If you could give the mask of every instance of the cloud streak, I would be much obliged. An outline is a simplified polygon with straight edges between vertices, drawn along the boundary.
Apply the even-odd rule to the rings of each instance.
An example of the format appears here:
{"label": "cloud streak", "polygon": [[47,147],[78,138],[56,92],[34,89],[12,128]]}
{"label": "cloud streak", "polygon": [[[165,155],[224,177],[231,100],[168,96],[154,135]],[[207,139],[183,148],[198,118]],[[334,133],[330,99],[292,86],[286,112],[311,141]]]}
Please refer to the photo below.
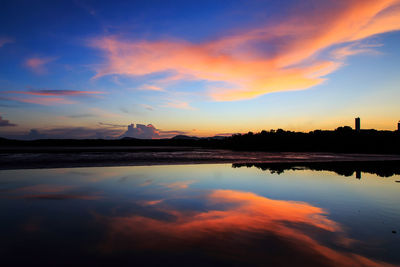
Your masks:
{"label": "cloud streak", "polygon": [[49,106],[61,104],[73,104],[77,103],[76,101],[72,101],[61,97],[50,97],[52,98],[44,97],[29,97],[31,98],[25,97],[9,97],[4,99],[25,103]]}
{"label": "cloud streak", "polygon": [[17,126],[17,124],[12,123],[11,124],[9,120],[3,119],[2,115],[1,117],[0,115],[0,127],[4,127]]}
{"label": "cloud streak", "polygon": [[76,127],[69,127],[65,126],[67,127],[62,127],[46,129],[31,129],[28,134],[22,134],[18,136],[12,136],[11,138],[31,140],[40,139],[90,139],[94,138],[109,139],[115,138],[121,135],[121,129],[103,128]]}
{"label": "cloud streak", "polygon": [[40,90],[19,91],[8,91],[8,93],[22,94],[40,96],[66,96],[85,95],[100,94],[104,94],[104,92],[96,91],[90,91],[70,90],[59,90],[43,89],[38,89]]}
{"label": "cloud streak", "polygon": [[172,101],[168,102],[164,105],[162,107],[172,108],[179,109],[194,110],[194,109],[188,102],[180,101]]}
{"label": "cloud streak", "polygon": [[147,85],[147,84],[142,86],[138,89],[142,90],[157,91],[165,91],[164,89],[158,86],[152,85]]}
{"label": "cloud streak", "polygon": [[104,92],[96,91],[67,90],[38,89],[33,89],[28,91],[5,91],[4,94],[20,95],[24,95],[22,96],[3,97],[4,100],[8,100],[20,102],[25,103],[35,104],[48,106],[52,105],[63,104],[74,104],[78,102],[68,99],[68,97],[87,96],[95,96],[100,94],[104,94]]}
{"label": "cloud streak", "polygon": [[171,39],[155,41],[127,40],[111,36],[92,40],[91,45],[103,51],[106,58],[105,64],[97,70],[97,77],[116,74],[138,76],[156,73],[173,73],[171,79],[178,77],[209,81],[208,96],[217,101],[228,101],[250,99],[267,93],[306,89],[323,83],[326,76],[341,67],[346,57],[366,50],[355,47],[342,48],[372,36],[400,29],[400,10],[398,0],[362,0],[349,0],[347,1],[318,1],[312,9],[304,8],[281,21],[271,21],[258,28],[237,30],[219,39],[200,43],[193,43],[182,40]]}

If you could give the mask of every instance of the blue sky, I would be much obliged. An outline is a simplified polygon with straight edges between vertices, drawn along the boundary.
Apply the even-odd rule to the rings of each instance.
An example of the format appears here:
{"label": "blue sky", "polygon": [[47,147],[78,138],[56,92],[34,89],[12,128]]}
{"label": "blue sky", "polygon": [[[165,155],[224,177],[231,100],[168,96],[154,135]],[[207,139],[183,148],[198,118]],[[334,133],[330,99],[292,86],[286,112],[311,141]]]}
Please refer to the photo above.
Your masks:
{"label": "blue sky", "polygon": [[0,12],[0,121],[0,136],[19,138],[47,137],[56,138],[118,137],[126,133],[130,124],[141,124],[128,133],[150,138],[168,137],[177,134],[205,136],[282,128],[290,130],[305,131],[316,129],[332,129],[344,125],[353,125],[354,117],[361,116],[363,128],[372,128],[394,130],[400,117],[399,97],[400,27],[400,8],[398,0],[366,1],[351,0],[347,1],[106,1],[5,1]]}

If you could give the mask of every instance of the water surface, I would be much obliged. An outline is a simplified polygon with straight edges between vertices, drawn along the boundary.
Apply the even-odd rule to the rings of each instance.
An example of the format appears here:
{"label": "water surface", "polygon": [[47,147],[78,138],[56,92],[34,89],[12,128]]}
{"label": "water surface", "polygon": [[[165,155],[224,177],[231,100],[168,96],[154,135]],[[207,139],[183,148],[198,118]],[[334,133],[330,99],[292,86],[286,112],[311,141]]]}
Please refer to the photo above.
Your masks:
{"label": "water surface", "polygon": [[346,177],[330,171],[292,170],[277,173],[253,167],[240,167],[227,164],[73,168],[22,170],[0,170],[0,249],[1,261],[4,266],[35,264],[46,266],[75,265],[118,265],[122,266],[143,265],[178,265],[202,266],[206,265],[307,266],[400,266],[400,189],[399,176],[383,177],[366,173]]}

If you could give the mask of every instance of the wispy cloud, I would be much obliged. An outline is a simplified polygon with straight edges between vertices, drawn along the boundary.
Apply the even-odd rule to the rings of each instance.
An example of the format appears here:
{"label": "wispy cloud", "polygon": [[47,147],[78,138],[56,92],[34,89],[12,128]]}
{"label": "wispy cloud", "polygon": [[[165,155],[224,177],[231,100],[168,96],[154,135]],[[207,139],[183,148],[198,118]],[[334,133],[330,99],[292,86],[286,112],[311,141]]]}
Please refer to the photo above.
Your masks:
{"label": "wispy cloud", "polygon": [[74,0],[73,3],[80,8],[81,8],[86,11],[92,16],[96,16],[97,11],[96,10],[95,8],[94,8],[90,5],[84,1],[82,1]]}
{"label": "wispy cloud", "polygon": [[74,119],[78,118],[82,118],[95,117],[95,115],[94,114],[86,113],[79,113],[81,114],[77,114],[67,115],[66,117]]}
{"label": "wispy cloud", "polygon": [[189,133],[185,131],[173,130],[159,130],[160,134],[160,137],[164,138],[168,138],[173,137],[177,135],[184,135]]}
{"label": "wispy cloud", "polygon": [[57,59],[54,57],[32,57],[25,60],[24,65],[32,71],[37,74],[46,74],[48,71],[46,67],[46,63],[47,64]]}
{"label": "wispy cloud", "polygon": [[116,118],[121,116],[121,115],[117,113],[111,112],[110,111],[99,108],[93,107],[95,108],[89,108],[90,113],[93,114],[98,117],[109,118]]}
{"label": "wispy cloud", "polygon": [[150,111],[153,111],[155,109],[151,106],[146,104],[142,104],[142,107]]}
{"label": "wispy cloud", "polygon": [[143,201],[139,201],[138,203],[144,206],[151,206],[159,204],[163,202],[165,200],[161,199],[158,199],[160,200],[155,200]]}
{"label": "wispy cloud", "polygon": [[0,37],[0,48],[4,46],[5,44],[9,43],[13,43],[14,41],[14,39],[13,38],[5,37]]}
{"label": "wispy cloud", "polygon": [[97,123],[101,126],[105,126],[113,128],[126,128],[127,126],[128,125],[123,125],[119,124],[107,123],[99,122]]}
{"label": "wispy cloud", "polygon": [[[86,118],[90,117],[107,118],[116,118],[121,116],[120,114],[111,112],[109,111],[98,108],[87,108],[84,112],[80,113],[73,114],[65,116],[65,117],[70,118]],[[123,127],[126,127],[126,125],[123,125]],[[100,123],[98,124],[103,124],[101,123]]]}
{"label": "wispy cloud", "polygon": [[13,97],[9,97],[6,99],[19,102],[26,103],[41,105],[48,106],[62,104],[74,104],[78,102],[70,100],[60,97]]}
{"label": "wispy cloud", "polygon": [[[32,89],[27,91],[4,91],[3,94],[14,95],[9,97],[2,97],[2,99],[7,100],[15,101],[24,103],[28,103],[42,105],[70,104],[74,104],[78,102],[76,96],[95,96],[100,94],[104,94],[104,92],[96,91],[65,90],[40,89]],[[73,100],[69,99],[73,97]]]}
{"label": "wispy cloud", "polygon": [[[98,69],[96,77],[115,74],[130,75],[134,76],[173,71],[175,77],[189,77],[210,82],[208,96],[217,101],[226,101],[248,99],[272,92],[306,89],[323,83],[326,76],[341,67],[345,58],[361,50],[345,48],[332,56],[330,50],[356,42],[375,35],[400,29],[400,10],[398,0],[370,0],[360,1],[350,0],[345,2],[339,1],[318,1],[312,10],[304,8],[281,21],[269,22],[262,27],[232,31],[230,35],[219,39],[198,44],[170,39],[160,41],[124,40],[111,36],[97,39],[90,42],[93,46],[104,51],[107,59],[104,65]],[[173,104],[169,107],[188,108],[186,104]],[[216,86],[216,82],[224,84]]]}
{"label": "wispy cloud", "polygon": [[158,86],[154,85],[146,85],[148,84],[144,85],[138,88],[141,90],[157,91],[165,91],[164,89]]}
{"label": "wispy cloud", "polygon": [[350,56],[358,54],[366,54],[364,53],[376,55],[381,54],[376,50],[373,48],[384,46],[381,44],[368,44],[370,45],[364,44],[360,44],[354,43],[356,44],[352,44],[345,46],[344,46],[332,51],[332,56],[337,59],[339,60],[343,60]]}
{"label": "wispy cloud", "polygon": [[170,189],[178,190],[181,189],[187,189],[189,186],[190,185],[196,182],[197,181],[191,180],[189,181],[179,181],[168,183],[162,183],[160,184]]}
{"label": "wispy cloud", "polygon": [[94,128],[86,127],[71,127],[65,126],[67,127],[48,128],[40,129],[31,129],[29,133],[22,133],[18,135],[13,136],[12,138],[21,139],[26,139],[30,140],[33,139],[46,139],[44,138],[57,139],[69,138],[80,139],[103,138],[115,138],[121,135],[121,129],[116,129],[101,127]]}
{"label": "wispy cloud", "polygon": [[68,96],[83,95],[87,95],[104,94],[104,92],[98,91],[91,91],[71,90],[62,90],[42,89],[32,89],[34,90],[24,91],[7,91],[7,93],[24,94],[28,95],[43,96]]}
{"label": "wispy cloud", "polygon": [[180,101],[172,101],[168,102],[164,105],[162,107],[172,108],[181,109],[193,110],[196,108],[191,107],[189,103],[188,102]]}

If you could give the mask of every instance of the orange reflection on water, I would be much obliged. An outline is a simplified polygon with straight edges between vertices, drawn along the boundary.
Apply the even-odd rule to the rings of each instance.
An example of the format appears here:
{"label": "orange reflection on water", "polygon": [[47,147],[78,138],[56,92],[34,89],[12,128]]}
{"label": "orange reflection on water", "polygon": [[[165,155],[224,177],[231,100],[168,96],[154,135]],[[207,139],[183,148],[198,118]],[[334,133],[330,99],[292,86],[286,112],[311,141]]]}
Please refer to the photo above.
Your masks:
{"label": "orange reflection on water", "polygon": [[[286,265],[298,261],[304,264],[331,266],[393,266],[350,252],[351,246],[355,241],[347,237],[340,225],[326,217],[326,212],[322,209],[303,202],[275,200],[260,196],[253,193],[229,190],[214,190],[207,195],[206,199],[211,208],[207,210],[199,210],[183,211],[169,207],[165,202],[155,203],[156,210],[166,215],[161,219],[151,218],[138,215],[103,218],[109,228],[106,241],[101,247],[105,251],[132,249],[156,250],[174,252],[188,250],[193,250],[217,257],[234,260],[237,262],[270,263]],[[327,242],[341,248],[336,250],[316,239],[317,236]]]}

